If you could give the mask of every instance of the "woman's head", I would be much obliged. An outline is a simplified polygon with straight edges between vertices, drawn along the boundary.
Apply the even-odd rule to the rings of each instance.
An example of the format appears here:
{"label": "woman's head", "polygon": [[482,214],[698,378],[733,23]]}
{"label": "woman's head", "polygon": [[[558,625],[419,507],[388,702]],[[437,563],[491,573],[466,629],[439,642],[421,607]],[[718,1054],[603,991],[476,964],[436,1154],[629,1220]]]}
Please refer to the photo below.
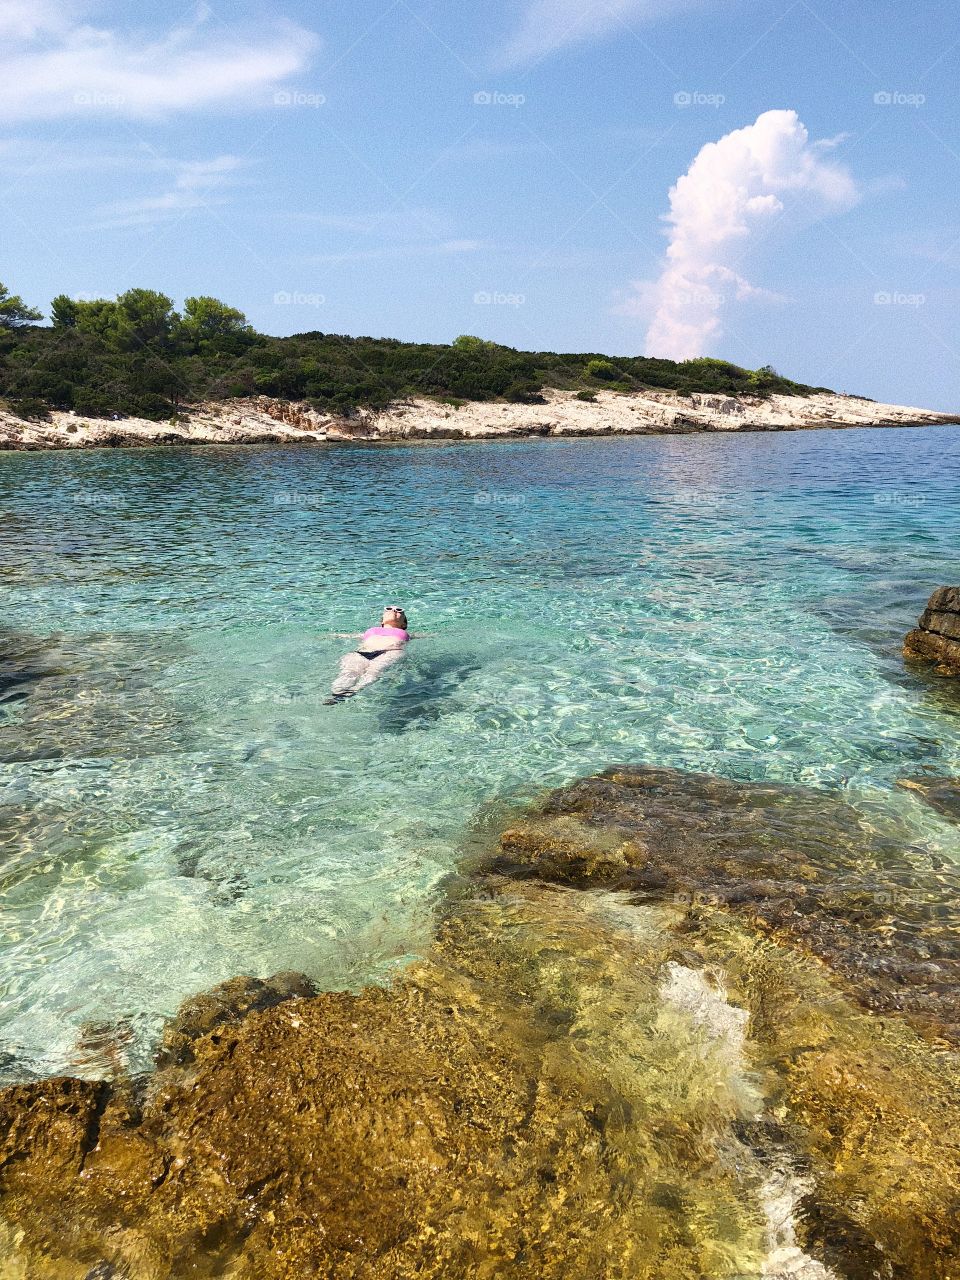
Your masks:
{"label": "woman's head", "polygon": [[382,620],[382,625],[387,626],[391,626],[406,630],[408,625],[407,621],[407,617],[403,609],[396,607],[388,607],[384,609]]}

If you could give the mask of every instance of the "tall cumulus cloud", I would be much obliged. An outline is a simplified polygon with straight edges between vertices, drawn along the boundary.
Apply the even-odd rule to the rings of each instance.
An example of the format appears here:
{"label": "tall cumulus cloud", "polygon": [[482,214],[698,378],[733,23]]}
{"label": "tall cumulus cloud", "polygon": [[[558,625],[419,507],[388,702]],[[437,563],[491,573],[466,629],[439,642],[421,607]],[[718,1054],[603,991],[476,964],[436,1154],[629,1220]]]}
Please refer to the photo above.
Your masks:
{"label": "tall cumulus cloud", "polygon": [[645,339],[646,354],[683,361],[709,352],[722,330],[723,314],[730,301],[754,298],[765,293],[738,274],[737,266],[754,241],[781,219],[792,225],[848,210],[858,199],[857,186],[846,168],[828,158],[832,141],[812,142],[795,110],[769,110],[752,123],[704,146],[670,192],[669,241],[664,270],[653,286],[647,286],[634,304],[653,316]]}

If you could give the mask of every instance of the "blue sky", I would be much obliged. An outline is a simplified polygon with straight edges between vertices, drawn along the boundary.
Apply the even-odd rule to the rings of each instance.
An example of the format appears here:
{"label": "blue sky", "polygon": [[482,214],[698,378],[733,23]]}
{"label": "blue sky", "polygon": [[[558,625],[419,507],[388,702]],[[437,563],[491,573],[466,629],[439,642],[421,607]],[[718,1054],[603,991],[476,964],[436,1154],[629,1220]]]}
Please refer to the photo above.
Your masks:
{"label": "blue sky", "polygon": [[207,292],[240,307],[257,327],[273,334],[313,330],[447,342],[463,331],[532,349],[710,354],[882,399],[960,411],[960,13],[954,5],[818,0],[548,0],[378,0],[170,5],[0,0],[0,280],[44,309],[57,292],[107,297],[134,285],[163,289],[176,299]]}

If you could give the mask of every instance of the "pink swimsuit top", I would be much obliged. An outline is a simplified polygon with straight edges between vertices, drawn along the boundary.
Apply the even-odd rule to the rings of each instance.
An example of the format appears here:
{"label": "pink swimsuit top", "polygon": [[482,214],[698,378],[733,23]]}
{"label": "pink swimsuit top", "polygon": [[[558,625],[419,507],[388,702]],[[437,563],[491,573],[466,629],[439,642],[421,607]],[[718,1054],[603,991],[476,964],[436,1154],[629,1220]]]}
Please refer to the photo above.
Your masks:
{"label": "pink swimsuit top", "polygon": [[378,638],[400,639],[404,644],[411,638],[407,630],[389,626],[377,626],[369,629],[362,635],[360,649],[361,651],[368,650],[372,651],[378,647],[376,643]]}

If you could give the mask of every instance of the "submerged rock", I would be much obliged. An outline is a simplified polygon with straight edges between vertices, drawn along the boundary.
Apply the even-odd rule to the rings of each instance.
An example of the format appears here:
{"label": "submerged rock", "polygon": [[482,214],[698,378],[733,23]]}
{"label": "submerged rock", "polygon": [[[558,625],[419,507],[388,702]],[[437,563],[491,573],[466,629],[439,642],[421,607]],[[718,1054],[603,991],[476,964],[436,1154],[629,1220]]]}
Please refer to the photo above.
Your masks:
{"label": "submerged rock", "polygon": [[[462,903],[446,920],[431,954],[392,988],[293,1000],[215,1028],[193,1043],[193,1062],[159,1072],[138,1110],[121,1091],[107,1093],[92,1143],[89,1126],[59,1131],[56,1162],[48,1160],[52,1081],[7,1094],[4,1102],[19,1118],[0,1177],[3,1212],[15,1223],[37,1276],[54,1257],[60,1276],[81,1278],[99,1260],[141,1280],[182,1275],[256,1277],[516,1277],[625,1276],[698,1280],[751,1273],[761,1266],[768,1229],[759,1193],[770,1173],[736,1134],[760,1105],[742,1059],[688,1008],[661,997],[668,917],[534,886]],[[651,950],[637,948],[638,931],[651,938]]]}
{"label": "submerged rock", "polygon": [[13,1086],[3,1090],[0,1105],[0,1171],[29,1151],[30,1160],[42,1164],[51,1183],[58,1178],[72,1179],[82,1173],[85,1158],[96,1142],[100,1116],[109,1096],[109,1087],[105,1082],[85,1081],[65,1077],[46,1080],[38,1084]]}
{"label": "submerged rock", "polygon": [[308,1276],[355,1280],[514,1277],[518,1280],[773,1280],[955,1280],[960,1273],[960,1097],[950,998],[957,907],[953,871],[875,829],[832,795],[645,768],[617,769],[556,792],[504,834],[493,860],[449,903],[430,951],[387,988],[314,995],[298,978],[238,979],[186,1004],[166,1035],[159,1072],[144,1086],[52,1080],[0,1092],[0,1208],[17,1240],[22,1276],[80,1280],[99,1274],[153,1280],[187,1276],[261,1280]]}
{"label": "submerged rock", "polygon": [[158,1068],[193,1061],[195,1041],[217,1028],[224,1028],[241,1020],[253,1012],[271,1008],[286,1000],[313,996],[317,989],[304,975],[296,973],[282,973],[265,980],[248,977],[233,978],[209,991],[190,998],[183,1003],[175,1016],[166,1026],[157,1059]]}
{"label": "submerged rock", "polygon": [[955,822],[960,822],[960,778],[922,777],[900,779],[898,786],[916,792],[933,808],[942,815]]}
{"label": "submerged rock", "polygon": [[823,960],[866,1006],[878,1012],[904,1014],[926,1035],[960,1041],[960,868],[909,844],[902,830],[879,833],[849,804],[830,793],[787,786],[740,782],[660,768],[618,767],[553,793],[535,814],[504,833],[494,867],[502,872],[586,888],[629,890],[642,900],[671,902],[695,910],[718,905]]}
{"label": "submerged rock", "polygon": [[936,674],[949,677],[960,676],[960,587],[940,587],[932,594],[924,611],[918,621],[918,626],[908,634],[904,643],[904,657],[933,663]]}

